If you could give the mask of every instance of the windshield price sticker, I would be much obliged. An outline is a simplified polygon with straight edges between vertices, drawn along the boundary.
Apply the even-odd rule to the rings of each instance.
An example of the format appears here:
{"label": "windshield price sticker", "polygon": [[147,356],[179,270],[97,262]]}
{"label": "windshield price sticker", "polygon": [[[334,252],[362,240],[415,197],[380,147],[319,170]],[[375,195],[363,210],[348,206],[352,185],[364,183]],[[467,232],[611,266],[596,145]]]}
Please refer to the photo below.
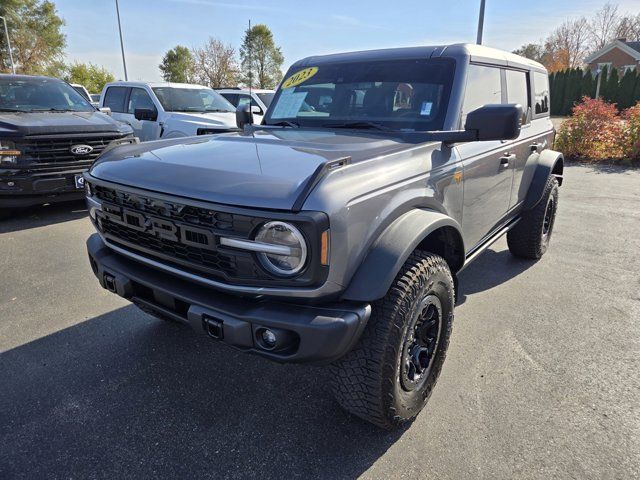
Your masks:
{"label": "windshield price sticker", "polygon": [[298,114],[306,97],[308,92],[298,92],[294,93],[293,90],[286,90],[281,93],[280,97],[273,110],[272,118],[276,119],[283,118],[295,118]]}
{"label": "windshield price sticker", "polygon": [[318,71],[318,67],[311,67],[299,71],[287,78],[283,83],[281,88],[284,89],[294,87],[303,83],[310,78],[315,75]]}

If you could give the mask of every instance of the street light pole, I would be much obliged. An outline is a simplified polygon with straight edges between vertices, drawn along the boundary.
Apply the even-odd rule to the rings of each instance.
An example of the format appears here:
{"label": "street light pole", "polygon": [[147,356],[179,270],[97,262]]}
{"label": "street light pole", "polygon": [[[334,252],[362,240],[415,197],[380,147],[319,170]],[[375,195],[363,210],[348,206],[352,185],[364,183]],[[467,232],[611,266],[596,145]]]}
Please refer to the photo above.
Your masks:
{"label": "street light pole", "polygon": [[116,7],[119,32],[121,47],[122,56],[124,71],[125,81],[128,81],[128,78],[126,64],[124,47],[123,40],[121,25],[118,0],[115,0]]}
{"label": "street light pole", "polygon": [[7,25],[6,18],[2,16],[0,16],[2,19],[4,23],[4,27],[6,38],[7,43],[7,47],[9,54],[12,72],[15,76],[15,68],[13,60],[11,47],[9,35]]}
{"label": "street light pole", "polygon": [[485,0],[481,0],[478,25],[477,36],[477,44],[480,45],[482,44],[483,32],[484,19],[485,9]]}

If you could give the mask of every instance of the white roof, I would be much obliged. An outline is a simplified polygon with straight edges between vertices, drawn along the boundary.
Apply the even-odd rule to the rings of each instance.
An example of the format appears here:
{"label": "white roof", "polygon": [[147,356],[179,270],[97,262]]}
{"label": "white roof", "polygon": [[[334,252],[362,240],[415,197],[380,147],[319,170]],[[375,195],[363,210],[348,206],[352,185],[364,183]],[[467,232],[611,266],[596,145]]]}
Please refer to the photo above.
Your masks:
{"label": "white roof", "polygon": [[[247,88],[243,88],[239,89],[235,88],[221,88],[215,90],[219,92],[230,93],[236,93],[249,94],[250,90]],[[252,88],[250,93],[275,93],[275,90],[266,89],[262,89]]]}
{"label": "white roof", "polygon": [[183,83],[163,82],[154,82],[132,81],[119,81],[106,84],[108,85],[138,87],[148,86],[152,88],[159,87],[191,88],[192,89],[207,89],[211,88],[202,85],[194,84]]}

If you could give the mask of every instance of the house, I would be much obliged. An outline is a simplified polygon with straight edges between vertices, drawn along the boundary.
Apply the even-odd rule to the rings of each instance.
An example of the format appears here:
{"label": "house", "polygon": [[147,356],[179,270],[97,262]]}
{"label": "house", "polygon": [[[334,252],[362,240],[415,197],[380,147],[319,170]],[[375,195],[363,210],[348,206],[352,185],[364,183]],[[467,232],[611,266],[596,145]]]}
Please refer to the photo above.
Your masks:
{"label": "house", "polygon": [[621,76],[628,70],[635,69],[640,72],[640,41],[627,41],[626,38],[619,38],[586,58],[585,62],[593,73],[607,65],[609,72],[613,68],[617,69]]}

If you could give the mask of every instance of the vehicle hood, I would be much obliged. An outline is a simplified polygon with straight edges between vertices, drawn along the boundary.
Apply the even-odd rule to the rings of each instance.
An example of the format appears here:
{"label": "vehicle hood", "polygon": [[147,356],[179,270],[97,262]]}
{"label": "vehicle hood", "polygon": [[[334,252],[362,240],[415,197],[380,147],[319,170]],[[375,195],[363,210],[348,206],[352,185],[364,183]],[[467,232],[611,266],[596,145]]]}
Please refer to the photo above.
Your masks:
{"label": "vehicle hood", "polygon": [[90,174],[99,179],[148,190],[222,204],[272,209],[292,210],[298,199],[305,196],[327,162],[346,158],[348,162],[356,162],[409,148],[412,144],[379,136],[312,130],[279,129],[275,130],[259,130],[253,133],[235,133],[157,141],[119,147],[106,153],[93,165]]}
{"label": "vehicle hood", "polygon": [[191,124],[197,127],[204,126],[219,125],[227,127],[236,127],[236,118],[234,112],[221,112],[199,113],[172,112],[168,114],[166,122],[186,123]]}
{"label": "vehicle hood", "polygon": [[0,112],[0,135],[17,136],[47,134],[82,133],[111,132],[130,133],[131,128],[103,113],[95,111],[96,112],[44,112],[22,113]]}

